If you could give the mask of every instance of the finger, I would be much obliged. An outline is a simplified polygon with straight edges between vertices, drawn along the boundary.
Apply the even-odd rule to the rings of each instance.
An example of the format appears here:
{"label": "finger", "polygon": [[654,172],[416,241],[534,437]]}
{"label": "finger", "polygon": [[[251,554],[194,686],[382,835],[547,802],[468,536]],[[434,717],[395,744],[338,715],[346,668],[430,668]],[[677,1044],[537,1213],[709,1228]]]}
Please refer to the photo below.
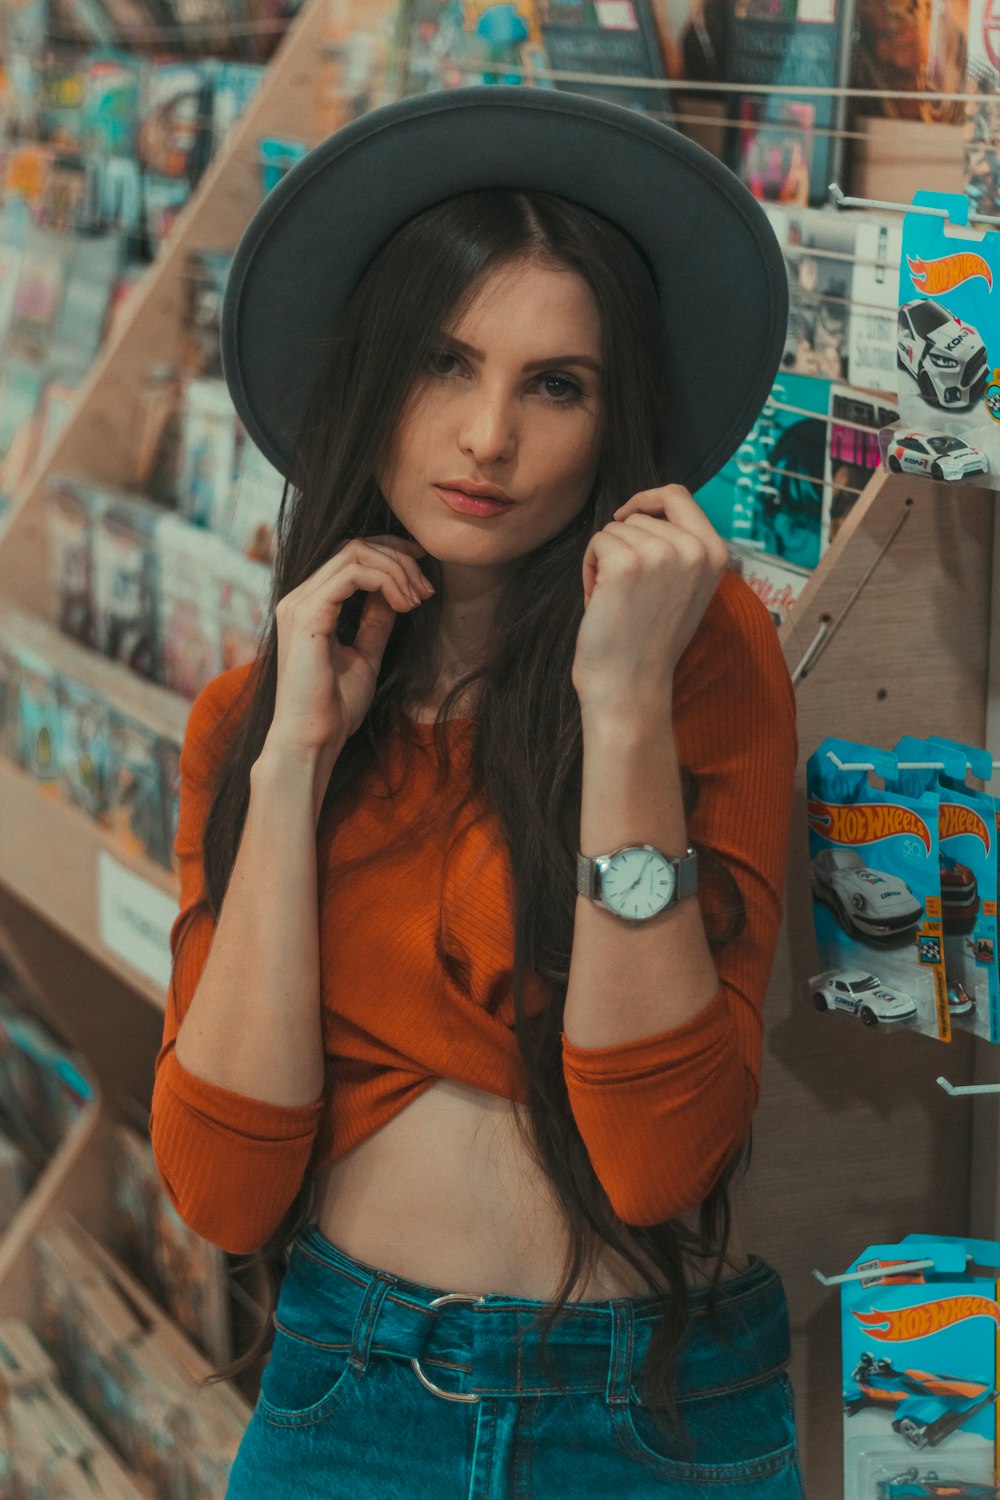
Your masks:
{"label": "finger", "polygon": [[354,648],[365,661],[376,676],[397,615],[380,593],[371,593],[366,598],[353,644]]}
{"label": "finger", "polygon": [[636,511],[623,522],[608,524],[624,526],[627,534],[634,536],[643,533],[670,546],[679,554],[696,564],[705,559],[712,568],[721,569],[729,562],[729,548],[723,538],[711,527],[708,535],[686,529],[675,522]]}
{"label": "finger", "polygon": [[661,516],[688,530],[707,539],[718,535],[705,513],[687,489],[680,485],[673,484],[637,493],[614,513],[613,520],[622,521],[635,514]]}
{"label": "finger", "polygon": [[370,589],[380,587],[383,581],[390,585],[391,602],[402,596],[407,608],[427,597],[429,590],[418,587],[419,570],[411,576],[407,568],[417,569],[417,564],[411,560],[406,566],[401,555],[365,542],[349,543],[350,550],[341,549],[295,591],[307,605],[328,596],[331,587],[341,590],[342,600],[359,587]]}
{"label": "finger", "polygon": [[640,562],[634,540],[627,537],[625,526],[609,523],[591,537],[583,559],[583,586],[585,608],[588,603],[596,583],[599,563],[617,562],[619,567],[638,568]]}

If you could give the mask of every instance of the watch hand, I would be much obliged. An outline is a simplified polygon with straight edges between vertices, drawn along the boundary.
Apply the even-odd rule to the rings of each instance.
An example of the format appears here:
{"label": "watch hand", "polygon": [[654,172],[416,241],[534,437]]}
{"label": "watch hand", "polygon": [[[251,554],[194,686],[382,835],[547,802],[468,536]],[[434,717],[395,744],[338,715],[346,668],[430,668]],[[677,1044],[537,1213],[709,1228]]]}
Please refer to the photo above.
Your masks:
{"label": "watch hand", "polygon": [[637,878],[620,894],[625,895],[636,887],[643,877],[652,859],[652,855],[648,854]]}

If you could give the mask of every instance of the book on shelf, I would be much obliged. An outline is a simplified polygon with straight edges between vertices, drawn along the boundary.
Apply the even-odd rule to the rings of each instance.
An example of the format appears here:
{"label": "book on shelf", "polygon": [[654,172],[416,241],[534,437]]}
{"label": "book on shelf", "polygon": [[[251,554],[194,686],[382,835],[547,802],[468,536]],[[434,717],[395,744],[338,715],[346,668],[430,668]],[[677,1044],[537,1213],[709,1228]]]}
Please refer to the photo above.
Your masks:
{"label": "book on shelf", "polygon": [[728,164],[760,200],[816,206],[826,201],[829,184],[841,176],[843,134],[846,121],[845,95],[796,93],[804,87],[834,90],[848,86],[854,0],[735,0],[727,13],[723,77],[726,82],[759,86],[731,96]]}

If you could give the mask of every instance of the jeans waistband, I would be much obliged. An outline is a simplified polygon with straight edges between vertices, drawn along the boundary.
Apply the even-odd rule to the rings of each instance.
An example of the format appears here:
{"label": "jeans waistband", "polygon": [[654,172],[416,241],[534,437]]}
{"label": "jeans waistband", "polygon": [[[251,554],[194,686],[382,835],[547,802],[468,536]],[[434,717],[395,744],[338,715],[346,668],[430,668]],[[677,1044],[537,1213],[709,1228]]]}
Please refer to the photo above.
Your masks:
{"label": "jeans waistband", "polygon": [[[653,1334],[668,1304],[662,1294],[568,1303],[556,1319],[543,1352],[537,1316],[552,1304],[498,1293],[431,1306],[449,1291],[413,1282],[351,1258],[312,1225],[295,1240],[275,1319],[278,1327],[310,1342],[350,1351],[350,1360],[360,1369],[375,1353],[418,1361],[425,1374],[450,1395],[519,1396],[602,1391],[611,1405],[641,1398],[641,1375]],[[706,1286],[689,1291],[690,1322],[679,1351],[674,1385],[679,1398],[694,1399],[751,1384],[783,1368],[789,1357],[788,1309],[779,1276],[756,1257],[744,1272],[720,1282],[713,1301]]]}

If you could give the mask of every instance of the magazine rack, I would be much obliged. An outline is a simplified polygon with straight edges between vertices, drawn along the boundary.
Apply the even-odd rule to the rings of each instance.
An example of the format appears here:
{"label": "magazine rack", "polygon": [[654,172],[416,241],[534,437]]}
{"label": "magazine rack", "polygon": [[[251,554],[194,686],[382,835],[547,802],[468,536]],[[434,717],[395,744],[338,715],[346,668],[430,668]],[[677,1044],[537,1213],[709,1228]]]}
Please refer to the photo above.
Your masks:
{"label": "magazine rack", "polygon": [[[978,487],[919,484],[878,472],[857,502],[781,633],[787,662],[798,678],[800,755],[785,915],[768,1001],[762,1102],[755,1121],[754,1165],[739,1195],[744,1242],[780,1268],[788,1289],[795,1335],[793,1364],[808,1491],[815,1500],[839,1500],[841,1458],[838,1307],[810,1272],[849,1263],[864,1244],[915,1230],[1000,1235],[996,1173],[1000,1107],[994,1099],[949,1098],[934,1082],[944,1069],[955,1083],[1000,1077],[1000,1054],[962,1034],[946,1049],[920,1036],[882,1036],[810,1008],[801,988],[817,967],[808,894],[804,774],[809,752],[829,733],[889,746],[902,733],[940,733],[1000,750],[1000,661],[989,664],[994,494]],[[153,357],[168,361],[177,348],[187,252],[232,249],[259,199],[256,141],[265,132],[314,142],[334,127],[345,82],[339,73],[337,38],[362,25],[377,37],[396,0],[308,0],[248,111],[213,164],[141,286],[133,291],[66,424],[20,492],[0,532],[0,600],[36,616],[47,591],[46,476],[77,469],[116,486],[127,481],[138,408],[136,390]],[[147,1105],[164,987],[102,944],[94,909],[95,865],[105,843],[86,817],[44,796],[28,776],[0,761],[0,930],[77,1045],[94,1056],[105,1092],[124,1091]],[[161,714],[182,727],[190,705],[117,669],[111,690],[151,720]],[[107,1229],[98,1200],[89,1200],[86,1162],[51,1191],[44,1213],[69,1203],[99,1241]],[[0,1246],[0,1309],[27,1295],[27,1221]],[[147,861],[127,861],[157,896],[174,893],[172,877]],[[53,659],[90,670],[52,630]]]}

